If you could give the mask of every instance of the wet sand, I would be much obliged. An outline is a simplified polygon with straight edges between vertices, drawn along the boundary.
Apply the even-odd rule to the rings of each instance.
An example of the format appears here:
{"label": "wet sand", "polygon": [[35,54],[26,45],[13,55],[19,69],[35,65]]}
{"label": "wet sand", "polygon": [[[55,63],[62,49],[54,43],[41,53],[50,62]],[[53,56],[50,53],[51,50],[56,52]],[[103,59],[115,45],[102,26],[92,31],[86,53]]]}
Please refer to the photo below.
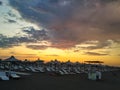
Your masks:
{"label": "wet sand", "polygon": [[32,75],[28,76],[23,76],[18,80],[11,79],[8,81],[1,81],[0,79],[0,90],[120,90],[120,71],[117,71],[113,73],[111,72],[107,72],[103,73],[103,75],[101,76],[103,76],[101,81],[92,81],[87,79],[87,74],[70,75],[59,76],[57,75],[53,75],[46,73],[32,73]]}

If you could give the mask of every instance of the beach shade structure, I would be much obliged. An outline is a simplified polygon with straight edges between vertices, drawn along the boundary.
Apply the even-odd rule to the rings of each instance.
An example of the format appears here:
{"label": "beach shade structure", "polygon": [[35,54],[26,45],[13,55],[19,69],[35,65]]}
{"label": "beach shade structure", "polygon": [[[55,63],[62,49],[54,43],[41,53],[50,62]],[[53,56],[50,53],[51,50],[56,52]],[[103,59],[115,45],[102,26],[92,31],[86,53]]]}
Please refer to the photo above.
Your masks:
{"label": "beach shade structure", "polygon": [[52,66],[56,66],[55,67],[61,63],[59,61],[55,59],[56,60],[52,60],[46,64],[50,65],[52,68]]}
{"label": "beach shade structure", "polygon": [[38,57],[38,60],[34,61],[34,64],[35,62],[38,66],[42,66],[44,63],[44,61],[39,59]]}
{"label": "beach shade structure", "polygon": [[101,61],[85,61],[86,63],[93,64],[101,64],[105,62]]}
{"label": "beach shade structure", "polygon": [[75,64],[73,63],[69,60],[66,62],[64,63],[68,66],[66,67],[71,67]]}
{"label": "beach shade structure", "polygon": [[21,61],[17,59],[13,56],[10,57],[4,60],[6,62],[19,62]]}
{"label": "beach shade structure", "polygon": [[0,59],[0,62],[2,62],[2,59]]}
{"label": "beach shade structure", "polygon": [[0,61],[0,65],[1,67],[2,60],[1,58]]}
{"label": "beach shade structure", "polygon": [[4,60],[5,61],[6,61],[12,62],[21,61],[17,59],[13,56],[10,57]]}
{"label": "beach shade structure", "polygon": [[21,63],[21,61],[17,59],[13,56],[12,56],[8,58],[3,60],[2,63],[4,63],[6,66],[6,63],[9,68],[10,69],[12,65],[17,65]]}
{"label": "beach shade structure", "polygon": [[60,63],[56,58],[54,61],[51,61],[52,67],[56,68],[54,69],[56,70]]}
{"label": "beach shade structure", "polygon": [[72,65],[73,63],[69,60],[66,62],[64,63],[67,65]]}
{"label": "beach shade structure", "polygon": [[100,68],[102,63],[105,63],[102,61],[84,61],[89,64],[89,69],[91,69],[91,67],[95,67]]}

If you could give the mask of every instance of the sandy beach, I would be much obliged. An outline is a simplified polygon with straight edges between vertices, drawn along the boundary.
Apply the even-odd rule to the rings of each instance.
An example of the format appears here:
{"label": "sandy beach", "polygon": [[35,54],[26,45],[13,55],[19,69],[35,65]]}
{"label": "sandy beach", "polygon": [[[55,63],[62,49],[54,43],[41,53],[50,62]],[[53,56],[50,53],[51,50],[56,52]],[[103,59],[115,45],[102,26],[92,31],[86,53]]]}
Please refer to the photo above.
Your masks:
{"label": "sandy beach", "polygon": [[49,73],[32,73],[32,75],[26,76],[20,76],[22,77],[18,80],[11,79],[8,81],[0,81],[0,90],[89,90],[87,89],[96,90],[119,90],[120,86],[119,83],[120,85],[120,71],[115,71],[117,72],[106,72],[102,73],[102,80],[100,81],[96,81],[88,80],[87,78],[87,74],[68,75],[61,76],[48,74]]}

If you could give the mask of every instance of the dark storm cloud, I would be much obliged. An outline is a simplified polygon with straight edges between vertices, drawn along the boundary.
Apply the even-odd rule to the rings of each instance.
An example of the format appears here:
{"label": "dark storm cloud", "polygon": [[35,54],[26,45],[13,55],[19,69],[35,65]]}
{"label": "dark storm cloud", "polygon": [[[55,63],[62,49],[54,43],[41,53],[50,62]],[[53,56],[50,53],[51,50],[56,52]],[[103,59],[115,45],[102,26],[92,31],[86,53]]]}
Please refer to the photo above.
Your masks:
{"label": "dark storm cloud", "polygon": [[8,39],[8,37],[1,34],[0,35],[0,49],[1,47],[4,48],[8,48],[14,46],[18,46],[18,39],[15,37],[9,37]]}
{"label": "dark storm cloud", "polygon": [[[102,42],[98,42],[94,43],[96,42],[90,42],[92,43],[88,42],[89,46],[85,47],[81,47],[79,48],[91,50],[98,49],[100,49],[111,48],[111,47],[114,42],[115,41],[109,40]],[[91,44],[93,45],[90,45],[89,44]]]}
{"label": "dark storm cloud", "polygon": [[2,5],[2,1],[0,1],[0,5]]}
{"label": "dark storm cloud", "polygon": [[[28,0],[9,0],[10,4],[17,10],[19,11],[23,18],[27,20],[28,21],[35,23],[39,26],[41,26],[47,29],[50,36],[51,36],[50,41],[51,43],[52,41],[52,46],[58,48],[69,48],[81,43],[81,42],[89,40],[97,40],[102,42],[107,40],[111,39],[115,40],[120,38],[120,25],[119,27],[120,21],[120,9],[119,11],[120,5],[120,1],[118,0]],[[100,48],[102,48],[102,46],[98,46],[99,49]],[[35,34],[38,38],[39,40],[39,36]],[[98,47],[90,47],[91,48],[97,48]],[[70,42],[69,44],[67,43]],[[62,46],[61,44],[62,42]]]}
{"label": "dark storm cloud", "polygon": [[[48,38],[45,30],[35,30],[34,28],[30,27],[31,28],[27,28],[26,31],[24,28],[23,32],[27,35],[23,36],[16,36],[10,37],[0,34],[0,48],[8,48],[21,45],[23,43],[27,43],[25,44],[31,43],[35,43],[39,42],[43,40],[47,40],[45,39]],[[35,48],[31,46],[27,46],[32,48],[36,49]]]}
{"label": "dark storm cloud", "polygon": [[[37,45],[31,45],[33,44],[29,45],[26,45],[27,48],[29,48],[37,50],[41,50],[49,48],[56,48],[64,50],[74,46],[74,43],[65,41],[63,40],[64,41],[59,41],[59,44],[58,41],[54,41],[54,43],[52,43],[49,45],[39,45],[35,44]],[[50,42],[50,40],[47,41]]]}
{"label": "dark storm cloud", "polygon": [[11,12],[13,11],[9,11],[7,14],[11,17],[18,17],[16,15]]}
{"label": "dark storm cloud", "polygon": [[14,20],[8,19],[8,23],[18,23]]}
{"label": "dark storm cloud", "polygon": [[24,34],[25,33],[30,37],[36,40],[36,41],[45,40],[47,39],[48,41],[47,31],[43,29],[41,30],[36,30],[32,27],[29,27],[23,30]]}
{"label": "dark storm cloud", "polygon": [[104,56],[109,54],[105,54],[93,52],[86,52],[85,54],[96,56]]}

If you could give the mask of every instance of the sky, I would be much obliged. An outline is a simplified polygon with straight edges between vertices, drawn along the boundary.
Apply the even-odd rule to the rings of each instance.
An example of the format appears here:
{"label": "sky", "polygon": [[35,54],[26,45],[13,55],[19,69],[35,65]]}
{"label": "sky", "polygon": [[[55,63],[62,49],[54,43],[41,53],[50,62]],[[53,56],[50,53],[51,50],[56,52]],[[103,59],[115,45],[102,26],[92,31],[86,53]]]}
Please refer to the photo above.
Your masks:
{"label": "sky", "polygon": [[12,55],[13,55],[17,58],[22,60],[26,59],[31,60],[35,60],[39,58],[46,61],[57,59],[61,61],[66,61],[71,60],[69,61],[75,62],[77,61],[82,63],[87,60],[99,60],[104,62],[104,64],[109,65],[116,66],[120,66],[120,10],[120,0],[0,0],[0,58],[3,59],[7,58]]}

